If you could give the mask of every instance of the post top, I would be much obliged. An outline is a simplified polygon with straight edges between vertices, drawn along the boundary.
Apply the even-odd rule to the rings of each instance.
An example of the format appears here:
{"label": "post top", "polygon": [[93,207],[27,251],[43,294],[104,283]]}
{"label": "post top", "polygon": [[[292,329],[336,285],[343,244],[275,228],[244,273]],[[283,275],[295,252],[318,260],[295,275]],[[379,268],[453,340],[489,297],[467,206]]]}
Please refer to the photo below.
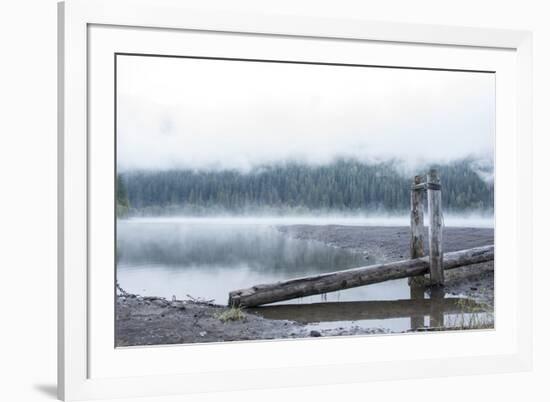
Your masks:
{"label": "post top", "polygon": [[427,182],[434,183],[439,183],[440,181],[438,170],[434,168],[430,168],[430,169],[427,176]]}

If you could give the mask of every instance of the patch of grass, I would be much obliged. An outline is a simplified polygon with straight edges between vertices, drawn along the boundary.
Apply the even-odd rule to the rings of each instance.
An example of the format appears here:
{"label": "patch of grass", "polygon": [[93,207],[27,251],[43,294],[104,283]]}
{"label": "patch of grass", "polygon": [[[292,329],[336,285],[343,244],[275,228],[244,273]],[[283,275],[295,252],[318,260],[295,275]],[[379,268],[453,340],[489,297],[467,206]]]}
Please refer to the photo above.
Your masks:
{"label": "patch of grass", "polygon": [[465,330],[470,329],[489,329],[494,328],[494,318],[492,314],[480,315],[475,313],[468,315],[463,315],[456,318],[456,319],[449,323],[449,329]]}
{"label": "patch of grass", "polygon": [[488,310],[487,306],[477,305],[466,299],[458,301],[458,305],[462,308],[462,312],[449,321],[452,321],[446,326],[457,329],[485,329],[494,327],[494,314]]}
{"label": "patch of grass", "polygon": [[231,321],[238,321],[242,320],[246,318],[246,316],[241,307],[232,307],[229,309],[227,309],[216,317],[221,321],[225,323]]}

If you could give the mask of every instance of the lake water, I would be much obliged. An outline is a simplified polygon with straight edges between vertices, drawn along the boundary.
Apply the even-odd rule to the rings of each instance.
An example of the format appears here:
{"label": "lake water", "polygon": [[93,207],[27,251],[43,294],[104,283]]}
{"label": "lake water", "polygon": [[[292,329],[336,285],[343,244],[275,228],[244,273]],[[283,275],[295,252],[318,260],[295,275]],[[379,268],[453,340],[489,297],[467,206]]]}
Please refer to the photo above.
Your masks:
{"label": "lake water", "polygon": [[[181,299],[193,298],[213,301],[217,304],[226,304],[230,291],[261,284],[373,264],[377,262],[371,256],[367,259],[363,254],[328,246],[320,242],[294,239],[279,232],[276,228],[277,221],[221,219],[131,219],[117,221],[117,279],[122,288],[131,293]],[[350,324],[363,326],[388,328],[394,331],[404,331],[410,329],[413,322],[412,315],[422,322],[433,308],[434,301],[416,301],[411,305],[411,291],[406,279],[393,281],[277,303],[271,307],[256,310],[267,318],[290,319],[325,328],[337,327]],[[444,318],[452,321],[452,315]]]}

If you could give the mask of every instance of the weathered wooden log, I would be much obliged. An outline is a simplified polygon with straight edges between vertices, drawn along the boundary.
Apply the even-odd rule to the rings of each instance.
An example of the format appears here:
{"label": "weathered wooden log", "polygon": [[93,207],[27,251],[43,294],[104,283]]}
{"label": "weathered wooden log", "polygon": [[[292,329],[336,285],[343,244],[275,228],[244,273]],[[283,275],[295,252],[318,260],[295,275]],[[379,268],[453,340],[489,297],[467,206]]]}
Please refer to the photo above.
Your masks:
{"label": "weathered wooden log", "polygon": [[[257,285],[247,289],[243,289],[230,292],[228,304],[234,306],[251,307],[291,299],[330,292],[387,281],[426,274],[429,270],[429,257],[407,260],[350,269],[346,270],[274,283]],[[472,264],[494,260],[494,246],[491,245],[453,252],[445,253],[443,264],[444,269],[450,269]]]}
{"label": "weathered wooden log", "polygon": [[440,185],[440,180],[438,172],[434,169],[430,169],[427,178],[427,192],[429,220],[429,250],[430,272],[430,282],[434,285],[444,285],[443,256],[443,247],[442,243],[443,233],[443,224],[441,204],[442,199],[441,195]]}

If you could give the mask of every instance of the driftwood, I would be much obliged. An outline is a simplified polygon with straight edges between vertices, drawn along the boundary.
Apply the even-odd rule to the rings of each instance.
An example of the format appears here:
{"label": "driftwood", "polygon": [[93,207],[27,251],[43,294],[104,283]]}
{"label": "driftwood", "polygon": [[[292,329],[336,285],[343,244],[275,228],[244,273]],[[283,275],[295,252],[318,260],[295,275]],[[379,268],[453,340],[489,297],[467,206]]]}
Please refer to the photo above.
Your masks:
{"label": "driftwood", "polygon": [[[232,306],[251,307],[291,299],[330,292],[392,280],[427,274],[429,270],[429,256],[420,258],[374,265],[290,280],[271,284],[264,284],[230,292],[228,304]],[[493,245],[446,253],[443,259],[443,268],[447,269],[494,260],[494,247]]]}

